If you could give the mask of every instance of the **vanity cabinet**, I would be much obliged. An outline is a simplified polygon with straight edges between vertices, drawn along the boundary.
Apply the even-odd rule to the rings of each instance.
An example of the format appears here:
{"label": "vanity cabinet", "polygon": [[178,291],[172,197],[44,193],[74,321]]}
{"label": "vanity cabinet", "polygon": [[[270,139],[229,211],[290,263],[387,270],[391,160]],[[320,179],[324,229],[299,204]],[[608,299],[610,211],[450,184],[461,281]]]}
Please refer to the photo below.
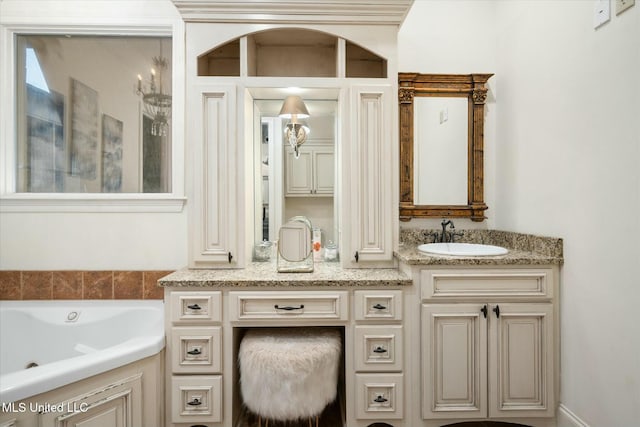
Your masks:
{"label": "vanity cabinet", "polygon": [[355,409],[356,418],[360,420],[403,420],[404,400],[404,351],[403,338],[404,334],[402,322],[403,316],[403,302],[402,291],[363,290],[354,292],[355,305],[354,346],[355,390],[356,388]]}
{"label": "vanity cabinet", "polygon": [[221,291],[178,292],[172,292],[167,301],[167,331],[168,390],[167,397],[170,402],[167,412],[167,417],[171,423],[207,423],[223,421],[222,404],[223,355],[222,334],[222,316]]}
{"label": "vanity cabinet", "polygon": [[343,203],[344,218],[342,222],[349,231],[349,237],[343,245],[342,258],[348,260],[351,268],[393,261],[394,231],[398,229],[398,218],[392,207],[397,205],[397,174],[391,165],[397,164],[396,137],[392,131],[395,127],[393,105],[396,99],[391,85],[354,85],[351,89],[351,134],[347,146],[344,150],[345,156],[343,180],[345,187]]}
{"label": "vanity cabinet", "polygon": [[187,161],[190,172],[187,190],[189,201],[189,252],[190,268],[233,268],[242,263],[243,255],[239,249],[240,235],[239,237],[240,188],[237,163],[238,157],[235,131],[237,127],[236,112],[236,85],[217,85],[200,83],[192,85],[187,93],[187,106],[191,114],[187,114],[186,138],[188,142]]}
{"label": "vanity cabinet", "polygon": [[307,143],[300,148],[299,158],[295,158],[293,150],[289,147],[286,148],[286,160],[285,164],[286,174],[286,191],[285,195],[288,197],[307,197],[332,196],[334,192],[334,167],[335,159],[333,146],[321,145],[313,145]]}
{"label": "vanity cabinet", "polygon": [[422,372],[422,419],[500,419],[554,417],[556,400],[558,351],[557,306],[555,301],[557,272],[554,268],[518,268],[492,269],[474,268],[440,269],[423,269],[420,275],[422,302],[421,306]]}

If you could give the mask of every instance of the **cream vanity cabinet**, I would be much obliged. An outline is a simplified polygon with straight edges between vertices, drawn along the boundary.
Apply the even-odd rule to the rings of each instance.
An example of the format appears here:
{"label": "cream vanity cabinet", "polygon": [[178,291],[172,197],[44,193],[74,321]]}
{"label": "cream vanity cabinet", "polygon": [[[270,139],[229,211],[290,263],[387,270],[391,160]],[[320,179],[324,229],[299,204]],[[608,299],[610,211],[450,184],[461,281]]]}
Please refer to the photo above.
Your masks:
{"label": "cream vanity cabinet", "polygon": [[404,416],[404,357],[403,298],[402,291],[360,290],[354,292],[355,306],[354,344],[355,398],[355,415],[358,420],[386,420],[392,424],[396,420],[402,420]]}
{"label": "cream vanity cabinet", "polygon": [[190,266],[195,268],[212,267],[236,267],[243,256],[239,248],[239,225],[238,217],[240,209],[239,184],[236,165],[237,160],[236,135],[236,85],[218,85],[200,82],[191,86],[187,92],[187,107],[194,114],[189,114],[186,135],[188,143],[187,158],[190,172],[189,189],[189,233],[190,237],[189,250]]}
{"label": "cream vanity cabinet", "polygon": [[286,148],[286,161],[285,165],[286,177],[286,196],[291,197],[308,196],[312,197],[319,196],[332,196],[334,192],[334,168],[335,160],[334,149],[332,145],[322,145],[305,143],[304,150],[299,153],[299,158],[296,159],[293,150],[289,147]]}
{"label": "cream vanity cabinet", "polygon": [[432,268],[420,270],[421,322],[422,417],[426,420],[437,420],[436,426],[450,419],[484,419],[517,421],[536,426],[535,419],[554,417],[556,408],[558,345],[557,269],[553,267],[511,267],[506,268],[486,267]]}
{"label": "cream vanity cabinet", "polygon": [[167,409],[167,418],[170,425],[215,423],[223,421],[222,401],[222,316],[221,291],[205,291],[183,292],[178,291],[171,293],[167,301],[167,364],[169,373],[167,383],[167,397],[170,403]]}

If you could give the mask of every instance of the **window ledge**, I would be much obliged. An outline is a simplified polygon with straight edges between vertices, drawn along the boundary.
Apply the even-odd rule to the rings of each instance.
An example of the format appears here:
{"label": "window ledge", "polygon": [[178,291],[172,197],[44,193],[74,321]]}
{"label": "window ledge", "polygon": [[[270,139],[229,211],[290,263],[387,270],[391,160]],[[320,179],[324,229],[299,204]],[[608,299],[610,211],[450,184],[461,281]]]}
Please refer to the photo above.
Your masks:
{"label": "window ledge", "polygon": [[27,193],[14,193],[0,196],[0,213],[9,212],[84,212],[88,213],[139,212],[155,212],[166,213],[181,212],[186,202],[186,198],[168,194],[83,194],[59,194]]}

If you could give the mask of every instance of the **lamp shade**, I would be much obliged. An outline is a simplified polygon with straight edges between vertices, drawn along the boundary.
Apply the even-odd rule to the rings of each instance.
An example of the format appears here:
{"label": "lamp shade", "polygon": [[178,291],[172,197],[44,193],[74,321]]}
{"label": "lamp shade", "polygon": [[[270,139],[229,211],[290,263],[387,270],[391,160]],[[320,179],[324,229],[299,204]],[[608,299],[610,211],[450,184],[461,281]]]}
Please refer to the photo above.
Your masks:
{"label": "lamp shade", "polygon": [[301,97],[296,95],[291,95],[286,98],[280,111],[279,117],[286,118],[290,119],[295,116],[297,118],[305,118],[309,117],[309,113]]}

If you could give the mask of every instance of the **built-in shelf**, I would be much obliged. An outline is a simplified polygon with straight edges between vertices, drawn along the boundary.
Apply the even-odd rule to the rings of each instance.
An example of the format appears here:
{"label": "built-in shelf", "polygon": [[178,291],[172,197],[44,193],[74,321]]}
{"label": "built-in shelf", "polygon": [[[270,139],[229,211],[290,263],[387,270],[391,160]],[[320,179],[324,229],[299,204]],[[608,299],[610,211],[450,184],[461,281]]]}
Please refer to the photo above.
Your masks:
{"label": "built-in shelf", "polygon": [[198,76],[240,76],[240,39],[235,39],[198,57]]}
{"label": "built-in shelf", "polygon": [[346,41],[346,77],[351,78],[387,78],[387,60],[353,43]]}
{"label": "built-in shelf", "polygon": [[[335,78],[341,76],[339,64],[345,63],[345,76],[349,78],[387,78],[387,60],[366,49],[346,40],[345,49],[339,49],[341,38],[316,30],[284,28],[257,32],[231,41],[198,56],[198,76],[241,76],[241,56],[246,55],[246,75],[250,77],[304,77]],[[246,39],[246,54],[241,48],[241,38]],[[344,61],[340,56],[344,54]]]}

